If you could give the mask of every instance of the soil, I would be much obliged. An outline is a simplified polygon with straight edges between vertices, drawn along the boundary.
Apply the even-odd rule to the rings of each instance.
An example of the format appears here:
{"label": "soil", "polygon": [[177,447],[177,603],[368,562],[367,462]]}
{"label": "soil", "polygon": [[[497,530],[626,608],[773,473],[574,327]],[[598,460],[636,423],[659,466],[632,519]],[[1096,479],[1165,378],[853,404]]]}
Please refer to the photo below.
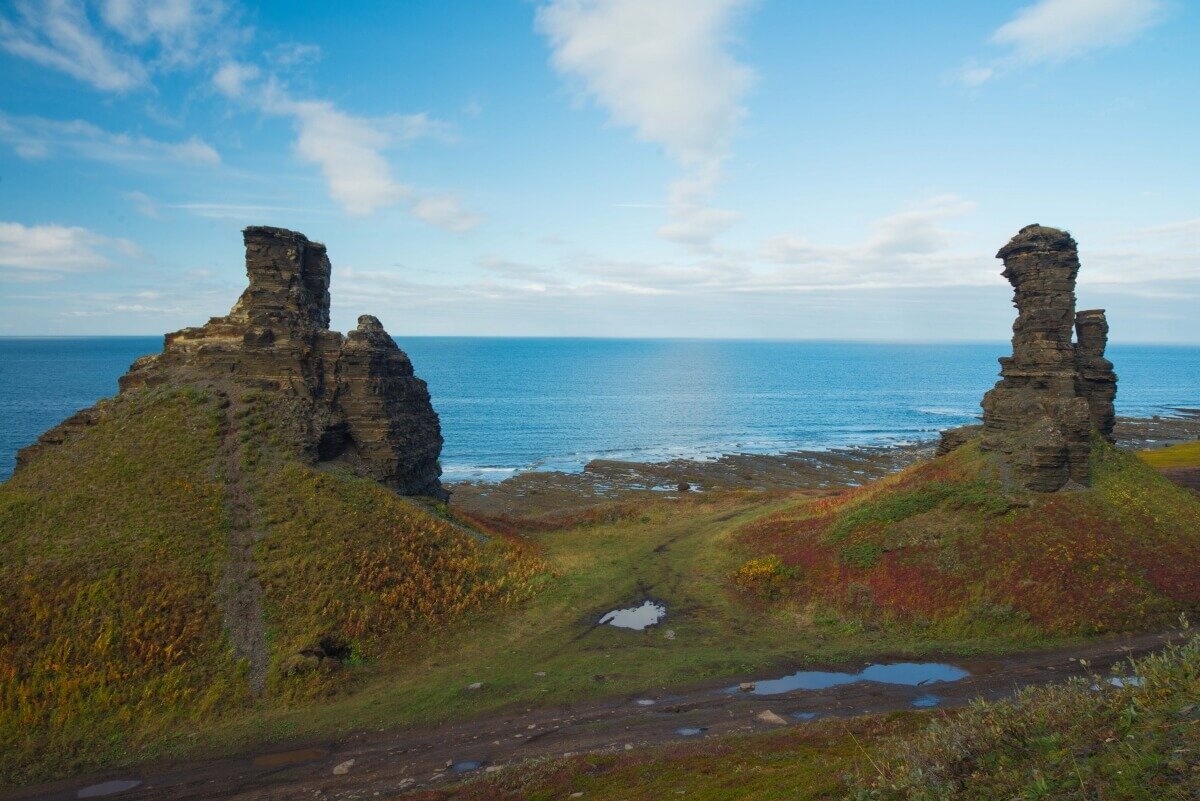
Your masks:
{"label": "soil", "polygon": [[[968,670],[971,676],[958,681],[916,687],[863,683],[770,696],[724,692],[736,679],[686,688],[647,688],[644,692],[553,708],[509,710],[505,713],[452,724],[356,734],[339,739],[299,742],[265,751],[181,764],[160,764],[24,789],[6,798],[28,801],[66,801],[101,783],[139,781],[138,786],[107,797],[124,799],[225,799],[250,800],[394,798],[408,791],[443,785],[494,770],[518,769],[528,759],[637,748],[682,741],[679,729],[700,729],[704,738],[779,728],[778,715],[791,725],[807,725],[791,717],[794,713],[817,713],[819,718],[855,716],[911,708],[915,700],[934,694],[942,707],[958,707],[975,698],[997,699],[1012,694],[1017,688],[1080,676],[1108,673],[1113,664],[1160,649],[1176,632],[1109,637],[1078,646],[999,657],[944,660]],[[829,667],[857,673],[861,664]],[[781,668],[759,678],[772,678],[792,671]],[[656,701],[653,705],[639,705],[644,698]],[[908,661],[900,657],[876,661]]]}

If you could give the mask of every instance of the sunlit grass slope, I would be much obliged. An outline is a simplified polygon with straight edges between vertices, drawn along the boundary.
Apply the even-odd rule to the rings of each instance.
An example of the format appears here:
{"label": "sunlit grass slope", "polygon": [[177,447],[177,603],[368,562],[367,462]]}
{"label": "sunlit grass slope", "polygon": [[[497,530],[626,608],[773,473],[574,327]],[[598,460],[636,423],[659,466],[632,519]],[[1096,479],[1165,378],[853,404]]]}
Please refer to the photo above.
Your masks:
{"label": "sunlit grass slope", "polygon": [[1149,465],[1157,469],[1169,469],[1192,468],[1200,467],[1200,441],[1183,443],[1167,447],[1141,451],[1137,455]]}
{"label": "sunlit grass slope", "polygon": [[1043,495],[1005,490],[991,461],[973,444],[869,486],[830,499],[798,505],[744,526],[738,539],[756,555],[733,574],[731,582],[751,599],[830,610],[850,618],[915,626],[948,637],[1025,627],[1036,633],[1078,634],[1161,625],[1200,605],[1200,502],[1191,494],[1167,481],[1138,459],[1099,442],[1093,452],[1094,487],[1081,491]]}
{"label": "sunlit grass slope", "polygon": [[[475,609],[503,606],[530,594],[542,564],[501,539],[489,541],[369,481],[317,471],[288,459],[272,446],[270,417],[252,397],[236,416],[227,402],[205,391],[186,389],[145,391],[105,402],[100,421],[77,438],[44,454],[0,489],[0,785],[135,759],[142,746],[259,706],[276,709],[305,704],[354,681],[354,665],[403,662],[407,646]],[[235,660],[223,621],[221,587],[229,543],[229,494],[236,489],[252,498],[261,537],[252,555],[262,587],[270,667],[264,696],[253,698],[244,661]],[[235,489],[219,454],[225,436],[239,436],[242,467]],[[338,657],[315,665],[302,654],[315,648]]]}

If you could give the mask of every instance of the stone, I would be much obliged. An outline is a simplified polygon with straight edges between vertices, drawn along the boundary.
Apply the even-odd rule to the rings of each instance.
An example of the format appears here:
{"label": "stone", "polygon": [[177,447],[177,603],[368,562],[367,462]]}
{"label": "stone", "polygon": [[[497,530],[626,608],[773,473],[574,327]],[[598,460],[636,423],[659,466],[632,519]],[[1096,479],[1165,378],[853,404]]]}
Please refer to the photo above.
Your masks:
{"label": "stone", "polygon": [[[338,461],[402,494],[449,499],[440,482],[441,428],[425,382],[415,375],[411,362],[373,315],[360,316],[357,328],[346,336],[329,330],[331,265],[324,246],[295,231],[256,225],[243,230],[248,285],[227,316],[212,318],[204,325],[166,334],[162,353],[138,358],[119,382],[122,393],[163,385],[206,385],[227,390],[239,397],[254,390],[269,395],[282,420],[282,441],[301,459],[311,463]],[[48,432],[19,456],[19,466],[90,423],[89,409]]]}
{"label": "stone", "polygon": [[476,691],[482,689],[484,683],[480,682],[475,682],[467,685],[466,689],[472,691]]}
{"label": "stone", "polygon": [[332,775],[347,775],[355,763],[355,759],[350,759],[337,764],[332,770]]}
{"label": "stone", "polygon": [[1078,384],[1088,404],[1092,428],[1101,434],[1109,442],[1114,442],[1115,413],[1114,402],[1117,390],[1117,377],[1112,364],[1105,356],[1109,328],[1104,310],[1084,310],[1076,314],[1075,322],[1076,338],[1075,356]]}
{"label": "stone", "polygon": [[[1116,389],[1116,376],[1104,355],[1108,327],[1102,310],[1075,313],[1075,284],[1080,266],[1076,241],[1064,231],[1034,224],[1023,228],[996,254],[1004,263],[1003,275],[1012,284],[1018,316],[1013,327],[1012,356],[1000,358],[1001,380],[983,397],[983,424],[979,432],[981,448],[1002,457],[1007,481],[1028,490],[1046,492],[1090,484],[1091,430],[1112,438],[1112,404]],[[947,433],[941,446],[950,450],[970,435]],[[1079,344],[1072,344],[1072,329],[1078,329]]]}
{"label": "stone", "polygon": [[968,425],[940,432],[940,440],[934,456],[944,456],[979,435],[983,425]]}
{"label": "stone", "polygon": [[753,692],[756,688],[756,683],[752,682],[744,682],[739,684],[739,692]]}
{"label": "stone", "polygon": [[789,725],[789,721],[770,710],[765,710],[757,715],[756,718],[760,722],[775,726],[785,726]]}

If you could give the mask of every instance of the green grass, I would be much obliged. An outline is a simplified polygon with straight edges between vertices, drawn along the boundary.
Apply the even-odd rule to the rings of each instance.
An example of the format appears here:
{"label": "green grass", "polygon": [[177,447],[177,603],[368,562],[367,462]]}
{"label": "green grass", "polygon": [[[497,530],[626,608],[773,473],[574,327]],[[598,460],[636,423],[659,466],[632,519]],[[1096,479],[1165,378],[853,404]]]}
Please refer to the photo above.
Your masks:
{"label": "green grass", "polygon": [[[486,607],[491,615],[532,594],[545,575],[537,554],[498,538],[488,542],[369,481],[323,473],[291,461],[271,422],[254,403],[236,419],[244,486],[233,488],[219,452],[228,405],[214,394],[186,388],[126,394],[101,405],[101,420],[64,445],[49,449],[0,488],[0,758],[0,785],[21,783],[108,765],[132,763],[167,749],[187,748],[198,731],[219,729],[259,710],[302,709],[357,682],[356,663],[370,672],[381,665],[402,665],[431,632],[462,627]],[[233,489],[253,495],[263,537],[254,556],[263,590],[271,668],[264,697],[252,698],[244,664],[234,658],[224,627],[220,595],[230,529],[226,498]],[[299,652],[326,641],[344,647],[348,670],[326,660],[319,670],[287,670]]]}
{"label": "green grass", "polygon": [[170,392],[111,402],[104,407],[105,421],[85,431],[76,445],[54,449],[0,487],[0,597],[4,597],[4,614],[0,616],[0,777],[11,782],[129,758],[130,730],[153,737],[186,720],[208,719],[247,697],[238,666],[229,658],[215,597],[227,525],[221,500],[222,484],[209,470],[217,447],[218,411],[209,397],[196,392]]}
{"label": "green grass", "polygon": [[925,731],[882,744],[868,772],[860,769],[860,799],[919,801],[949,798],[1089,799],[1097,798],[1148,801],[1200,798],[1200,655],[1200,637],[1120,667],[1116,678],[1138,677],[1143,685],[1114,687],[1105,676],[1025,689],[1009,700],[992,703],[976,702],[960,713],[932,722]]}
{"label": "green grass", "polygon": [[1192,442],[1179,444],[1163,448],[1145,450],[1138,452],[1138,457],[1155,469],[1190,468],[1200,467],[1200,441]]}
{"label": "green grass", "polygon": [[[1082,634],[1168,625],[1178,613],[1200,610],[1200,500],[1165,479],[1141,461],[1098,440],[1092,454],[1093,486],[1087,490],[1046,495],[1005,489],[995,463],[974,444],[836,498],[797,504],[751,522],[737,536],[752,555],[730,582],[751,596],[772,598],[778,608],[822,609],[845,620],[913,630],[916,637],[1012,636],[1023,629],[1029,636]],[[765,572],[757,567],[773,557],[779,569]]]}
{"label": "green grass", "polygon": [[[262,398],[249,398],[237,422],[244,479],[266,535],[256,547],[272,661],[266,697],[250,699],[242,667],[231,658],[215,596],[228,530],[222,498],[228,489],[215,465],[222,405],[198,392],[143,392],[112,401],[104,422],[42,458],[0,489],[0,592],[17,600],[0,625],[0,666],[5,694],[0,763],[6,783],[154,759],[231,753],[292,739],[464,719],[510,707],[570,703],[605,695],[656,690],[888,654],[929,655],[1011,651],[1055,643],[1096,629],[1047,626],[1035,615],[1068,597],[1067,613],[1116,607],[1123,621],[1156,622],[1181,607],[1167,592],[1190,593],[1200,565],[1200,503],[1135,459],[1099,448],[1094,490],[1041,500],[1005,493],[970,448],[834,499],[747,493],[707,494],[621,505],[529,525],[510,520],[490,543],[480,543],[443,509],[432,512],[352,475],[310,469],[286,458],[285,442]],[[643,633],[595,626],[603,613],[647,598],[667,604],[667,619]],[[346,648],[341,669],[287,673],[291,657],[327,639]],[[902,615],[887,604],[920,601]]]}

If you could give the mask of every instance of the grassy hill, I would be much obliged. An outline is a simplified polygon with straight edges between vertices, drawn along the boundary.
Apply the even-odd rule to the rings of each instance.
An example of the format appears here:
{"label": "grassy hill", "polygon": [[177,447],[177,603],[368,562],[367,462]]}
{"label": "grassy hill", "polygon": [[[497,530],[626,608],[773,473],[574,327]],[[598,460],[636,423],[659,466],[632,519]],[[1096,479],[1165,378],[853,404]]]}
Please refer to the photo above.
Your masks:
{"label": "grassy hill", "polygon": [[800,503],[743,527],[737,538],[754,555],[732,575],[732,584],[750,600],[865,621],[908,627],[939,636],[986,636],[990,631],[1022,629],[1049,634],[1082,634],[1169,624],[1180,612],[1200,608],[1200,504],[1196,496],[1164,479],[1139,459],[1098,442],[1091,457],[1095,485],[1084,491],[1040,495],[1004,489],[996,466],[973,444],[870,485],[818,502]]}
{"label": "grassy hill", "polygon": [[[262,396],[185,388],[125,394],[100,405],[100,422],[42,455],[0,487],[0,595],[6,602],[0,621],[0,778],[16,783],[135,758],[141,747],[194,725],[263,705],[276,710],[326,696],[353,681],[356,665],[402,660],[412,643],[476,610],[510,604],[530,595],[544,565],[534,554],[503,538],[487,538],[366,480],[318,471],[289,459],[274,445],[272,415]],[[254,659],[235,659],[233,639],[261,647],[262,695],[255,697]],[[240,605],[256,611],[258,631],[236,631]],[[230,540],[239,523],[255,532],[240,556]]]}

